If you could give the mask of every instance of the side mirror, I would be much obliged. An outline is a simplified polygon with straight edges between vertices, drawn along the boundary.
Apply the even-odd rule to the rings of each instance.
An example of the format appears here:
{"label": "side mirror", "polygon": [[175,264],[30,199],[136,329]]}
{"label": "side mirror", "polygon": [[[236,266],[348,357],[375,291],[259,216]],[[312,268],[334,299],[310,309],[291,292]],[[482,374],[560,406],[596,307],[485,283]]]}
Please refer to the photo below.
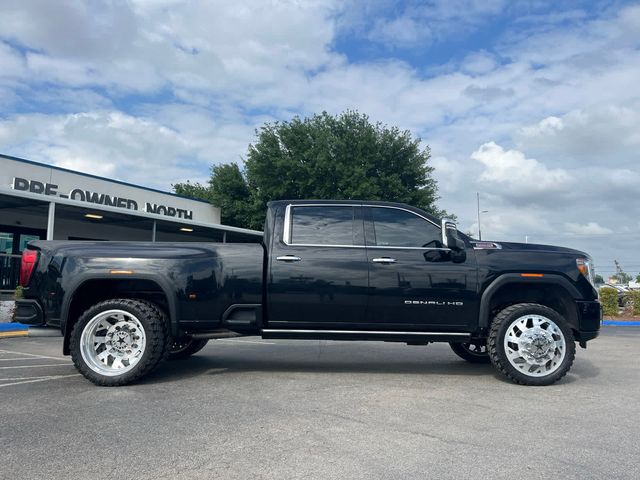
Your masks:
{"label": "side mirror", "polygon": [[459,252],[465,250],[465,245],[463,241],[458,237],[458,233],[456,225],[452,220],[448,219],[442,219],[442,242],[444,246],[450,248],[454,252]]}

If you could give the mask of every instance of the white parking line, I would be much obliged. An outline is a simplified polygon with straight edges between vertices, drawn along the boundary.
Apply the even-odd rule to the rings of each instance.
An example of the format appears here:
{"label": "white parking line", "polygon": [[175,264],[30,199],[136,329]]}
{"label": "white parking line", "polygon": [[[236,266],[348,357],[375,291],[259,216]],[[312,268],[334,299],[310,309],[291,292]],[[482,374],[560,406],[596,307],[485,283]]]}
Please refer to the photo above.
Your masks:
{"label": "white parking line", "polygon": [[14,354],[18,355],[22,355],[32,357],[47,359],[63,360],[65,358],[63,357],[56,357],[40,355],[23,352],[9,351],[0,349],[0,353]]}
{"label": "white parking line", "polygon": [[80,374],[71,374],[69,375],[51,376],[47,377],[29,380],[15,382],[1,385],[0,384],[0,388],[17,385],[24,384],[33,383],[51,380],[71,377],[80,376]]}
{"label": "white parking line", "polygon": [[0,378],[0,381],[12,381],[23,380],[36,379],[54,377],[59,375],[41,375],[41,376],[21,377],[14,377]]}
{"label": "white parking line", "polygon": [[9,361],[28,360],[39,360],[39,358],[27,357],[20,357],[18,358],[0,358],[0,362],[3,361]]}
{"label": "white parking line", "polygon": [[32,368],[39,367],[43,367],[64,366],[72,366],[71,362],[67,363],[53,364],[30,365],[20,366],[16,366],[0,367],[0,370],[11,369]]}

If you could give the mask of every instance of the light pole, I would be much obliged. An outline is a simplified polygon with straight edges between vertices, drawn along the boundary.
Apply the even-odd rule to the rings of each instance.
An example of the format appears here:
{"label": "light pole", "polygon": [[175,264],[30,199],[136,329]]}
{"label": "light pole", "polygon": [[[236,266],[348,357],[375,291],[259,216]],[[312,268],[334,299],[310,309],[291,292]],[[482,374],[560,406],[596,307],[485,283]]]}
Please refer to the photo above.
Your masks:
{"label": "light pole", "polygon": [[481,230],[481,223],[480,214],[483,213],[488,213],[488,210],[485,210],[481,211],[480,208],[480,203],[479,192],[477,192],[477,210],[478,230],[478,239],[482,241]]}

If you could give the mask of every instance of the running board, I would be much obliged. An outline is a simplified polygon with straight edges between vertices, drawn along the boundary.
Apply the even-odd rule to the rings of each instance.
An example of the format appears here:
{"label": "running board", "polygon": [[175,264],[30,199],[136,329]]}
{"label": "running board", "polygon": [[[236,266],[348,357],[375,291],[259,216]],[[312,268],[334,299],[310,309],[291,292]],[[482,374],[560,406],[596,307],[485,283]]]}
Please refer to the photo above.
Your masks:
{"label": "running board", "polygon": [[262,338],[267,339],[306,339],[370,341],[380,341],[403,342],[417,343],[438,342],[462,342],[471,338],[471,334],[462,332],[418,332],[396,331],[370,331],[348,330],[315,330],[293,329],[262,329]]}

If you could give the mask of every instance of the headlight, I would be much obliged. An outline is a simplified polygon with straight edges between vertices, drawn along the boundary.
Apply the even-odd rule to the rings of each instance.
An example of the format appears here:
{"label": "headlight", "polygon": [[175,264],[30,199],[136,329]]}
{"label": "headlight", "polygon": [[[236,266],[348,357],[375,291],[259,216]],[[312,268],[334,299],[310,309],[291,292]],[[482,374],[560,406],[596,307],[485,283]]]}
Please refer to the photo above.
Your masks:
{"label": "headlight", "polygon": [[585,276],[595,288],[595,275],[594,270],[591,259],[582,258],[578,258],[576,261],[577,267],[580,273]]}

